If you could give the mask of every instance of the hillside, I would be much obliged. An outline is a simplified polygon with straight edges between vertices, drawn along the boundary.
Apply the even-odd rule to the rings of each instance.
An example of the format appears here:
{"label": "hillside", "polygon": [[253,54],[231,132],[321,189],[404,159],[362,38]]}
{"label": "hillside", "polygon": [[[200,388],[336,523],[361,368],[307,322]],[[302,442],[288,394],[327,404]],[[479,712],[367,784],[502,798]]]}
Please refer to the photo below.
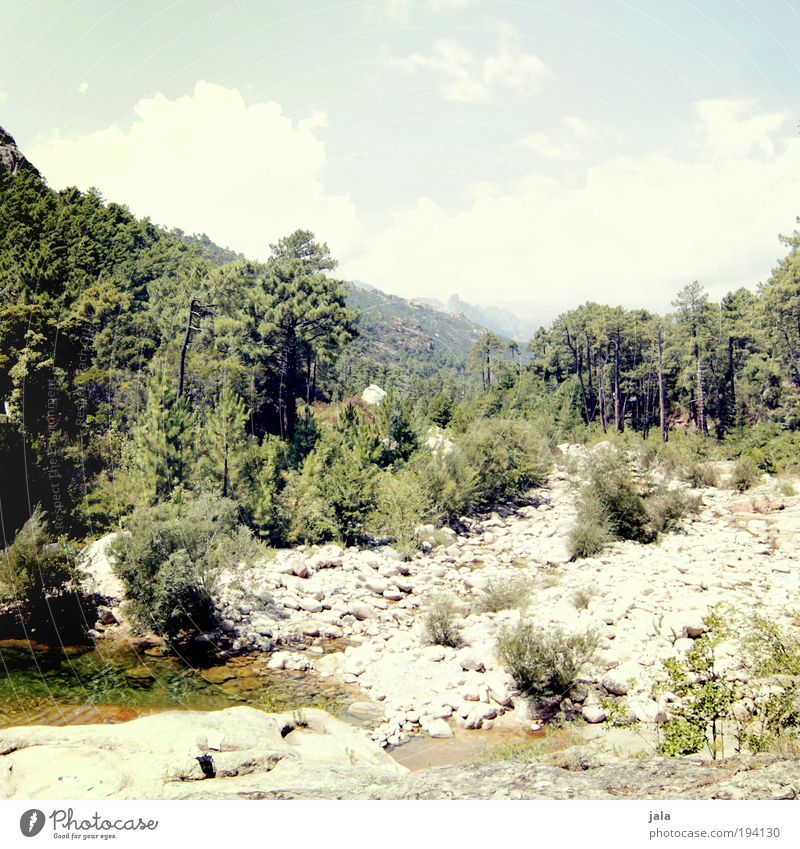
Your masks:
{"label": "hillside", "polygon": [[470,351],[485,329],[461,316],[440,312],[430,307],[359,285],[348,284],[347,305],[360,313],[357,323],[358,338],[351,343],[343,356],[352,362],[352,368],[360,358],[370,380],[392,374],[402,381],[414,377],[430,377],[443,369],[459,375],[465,373]]}

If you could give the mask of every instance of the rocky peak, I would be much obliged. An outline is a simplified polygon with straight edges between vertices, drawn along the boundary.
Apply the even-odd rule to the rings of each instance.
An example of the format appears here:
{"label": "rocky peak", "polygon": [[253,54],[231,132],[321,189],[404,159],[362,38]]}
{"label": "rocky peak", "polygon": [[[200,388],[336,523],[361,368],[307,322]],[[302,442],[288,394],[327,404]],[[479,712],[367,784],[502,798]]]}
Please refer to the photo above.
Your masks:
{"label": "rocky peak", "polygon": [[38,170],[31,164],[19,150],[13,137],[0,126],[0,166],[9,170],[12,174],[22,170],[31,170],[38,174]]}

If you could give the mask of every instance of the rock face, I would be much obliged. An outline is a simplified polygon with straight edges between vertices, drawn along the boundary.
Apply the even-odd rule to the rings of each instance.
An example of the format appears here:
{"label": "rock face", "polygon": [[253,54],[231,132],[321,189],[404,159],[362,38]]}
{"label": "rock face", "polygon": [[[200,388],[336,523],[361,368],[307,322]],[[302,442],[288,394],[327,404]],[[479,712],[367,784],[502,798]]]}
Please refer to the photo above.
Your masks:
{"label": "rock face", "polygon": [[[0,731],[0,799],[221,799],[226,798],[341,799],[800,799],[800,759],[780,759],[768,756],[712,762],[682,759],[627,760],[597,767],[590,764],[554,766],[535,762],[480,763],[408,772],[359,731],[316,709],[301,714],[269,714],[243,706],[217,712],[171,712],[116,725],[17,728]],[[449,735],[446,723],[435,719],[429,728],[436,738]],[[207,776],[197,760],[210,755],[213,778]]]}
{"label": "rock face", "polygon": [[24,156],[19,150],[13,137],[0,126],[0,167],[4,168],[13,173],[25,170],[31,171],[38,175],[38,171]]}
{"label": "rock face", "polygon": [[[254,792],[282,792],[285,787],[300,786],[335,769],[385,780],[404,774],[407,770],[395,762],[361,731],[338,720],[323,711],[310,709],[295,713],[271,714],[243,706],[216,712],[168,712],[114,725],[94,725],[63,727],[23,727],[0,730],[0,799],[205,798],[235,797]],[[196,758],[211,755],[217,778],[207,780]],[[328,787],[331,798],[336,796],[335,781]]]}

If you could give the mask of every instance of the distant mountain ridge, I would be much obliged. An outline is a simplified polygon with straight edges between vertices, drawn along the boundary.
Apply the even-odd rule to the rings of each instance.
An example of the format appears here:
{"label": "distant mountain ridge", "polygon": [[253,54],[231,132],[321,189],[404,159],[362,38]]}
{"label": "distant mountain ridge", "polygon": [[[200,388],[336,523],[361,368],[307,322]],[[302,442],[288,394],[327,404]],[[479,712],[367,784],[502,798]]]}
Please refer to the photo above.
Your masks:
{"label": "distant mountain ridge", "polygon": [[456,294],[452,294],[445,303],[435,298],[416,298],[415,301],[426,304],[439,311],[450,314],[463,316],[472,322],[488,329],[502,336],[519,341],[526,341],[532,337],[540,326],[540,322],[520,316],[505,308],[493,306],[481,306],[464,301]]}

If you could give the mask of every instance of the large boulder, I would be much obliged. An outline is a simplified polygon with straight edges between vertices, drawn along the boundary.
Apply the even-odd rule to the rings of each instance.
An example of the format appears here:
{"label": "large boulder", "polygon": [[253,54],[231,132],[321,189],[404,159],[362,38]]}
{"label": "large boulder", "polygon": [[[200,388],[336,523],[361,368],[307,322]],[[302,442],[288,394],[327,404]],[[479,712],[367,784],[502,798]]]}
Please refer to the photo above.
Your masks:
{"label": "large boulder", "polygon": [[[104,798],[153,799],[242,797],[255,792],[278,792],[284,787],[303,783],[307,777],[341,769],[385,779],[407,773],[361,730],[353,727],[320,710],[312,709],[271,715],[251,707],[241,706],[214,712],[175,711],[148,716],[121,724],[56,727],[32,726],[0,730],[0,799],[99,799]],[[206,778],[196,758],[211,756],[216,778]],[[334,795],[336,782],[332,779],[331,791]]]}
{"label": "large boulder", "polygon": [[381,403],[388,393],[376,384],[371,384],[362,391],[362,400],[369,405],[376,405]]}

